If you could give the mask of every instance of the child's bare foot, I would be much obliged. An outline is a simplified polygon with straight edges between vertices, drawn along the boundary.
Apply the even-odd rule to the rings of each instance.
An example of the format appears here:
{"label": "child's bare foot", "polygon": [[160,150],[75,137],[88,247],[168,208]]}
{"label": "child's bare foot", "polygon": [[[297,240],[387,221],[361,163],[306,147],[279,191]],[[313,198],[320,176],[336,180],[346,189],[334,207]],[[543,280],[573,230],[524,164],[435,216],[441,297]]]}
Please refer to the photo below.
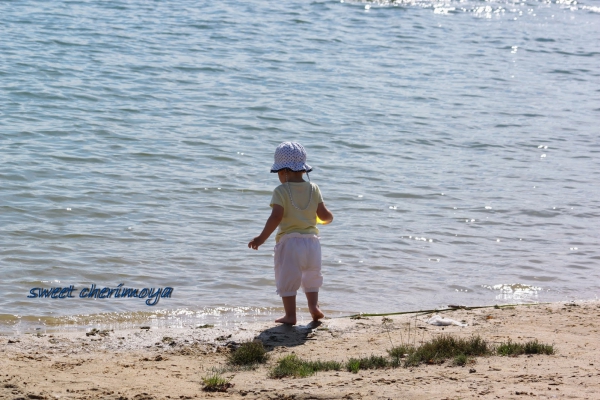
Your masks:
{"label": "child's bare foot", "polygon": [[313,319],[313,321],[317,321],[325,317],[321,310],[317,306],[315,309],[309,310]]}
{"label": "child's bare foot", "polygon": [[275,322],[280,323],[292,325],[296,325],[297,322],[295,317],[291,317],[286,315],[282,317],[275,320]]}

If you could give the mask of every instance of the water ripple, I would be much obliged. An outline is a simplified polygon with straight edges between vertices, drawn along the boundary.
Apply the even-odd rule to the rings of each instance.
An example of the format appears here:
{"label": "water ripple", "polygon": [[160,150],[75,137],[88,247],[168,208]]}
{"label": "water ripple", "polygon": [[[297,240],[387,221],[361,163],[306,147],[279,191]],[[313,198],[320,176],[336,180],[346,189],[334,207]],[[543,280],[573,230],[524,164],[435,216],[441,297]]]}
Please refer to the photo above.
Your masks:
{"label": "water ripple", "polygon": [[0,157],[0,250],[1,282],[0,319],[15,321],[15,313],[31,321],[43,315],[51,324],[77,313],[75,320],[146,318],[148,310],[135,302],[96,302],[44,303],[24,298],[32,286],[60,283],[76,285],[175,285],[177,295],[161,304],[164,317],[196,312],[199,319],[248,305],[262,311],[280,306],[273,287],[271,241],[254,253],[245,244],[263,228],[277,176],[269,173],[274,148],[283,140],[299,140],[308,149],[311,178],[318,184],[337,219],[321,229],[325,280],[321,301],[328,312],[389,311],[434,307],[454,302],[474,304],[595,297],[600,279],[595,265],[600,257],[597,232],[600,216],[597,186],[599,168],[597,130],[600,45],[598,41],[598,8],[591,2],[493,1],[424,0],[316,2],[178,2],[111,1],[65,2],[57,0],[42,2],[0,2],[0,53]]}

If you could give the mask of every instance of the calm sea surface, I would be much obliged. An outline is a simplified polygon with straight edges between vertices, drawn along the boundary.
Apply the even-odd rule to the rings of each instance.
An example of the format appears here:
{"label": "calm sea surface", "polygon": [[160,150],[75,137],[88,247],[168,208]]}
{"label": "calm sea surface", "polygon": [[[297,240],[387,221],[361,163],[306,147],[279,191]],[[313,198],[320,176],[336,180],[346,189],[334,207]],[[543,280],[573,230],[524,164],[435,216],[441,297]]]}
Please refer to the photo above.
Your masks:
{"label": "calm sea surface", "polygon": [[[281,304],[274,291],[272,238],[256,252],[246,248],[250,239],[259,234],[270,212],[269,200],[278,178],[269,172],[276,145],[291,139],[304,144],[326,204],[335,215],[334,223],[321,229],[325,283],[320,296],[323,309],[333,316],[357,312],[392,312],[462,304],[469,305],[599,298],[600,287],[600,1],[419,0],[378,3],[327,1],[21,1],[0,1],[0,327],[11,332],[45,325],[135,322],[151,318],[173,324],[273,318]],[[79,291],[94,284],[99,288],[174,288],[173,295],[150,307],[141,299],[80,299]],[[73,299],[27,299],[30,289],[73,286]]]}

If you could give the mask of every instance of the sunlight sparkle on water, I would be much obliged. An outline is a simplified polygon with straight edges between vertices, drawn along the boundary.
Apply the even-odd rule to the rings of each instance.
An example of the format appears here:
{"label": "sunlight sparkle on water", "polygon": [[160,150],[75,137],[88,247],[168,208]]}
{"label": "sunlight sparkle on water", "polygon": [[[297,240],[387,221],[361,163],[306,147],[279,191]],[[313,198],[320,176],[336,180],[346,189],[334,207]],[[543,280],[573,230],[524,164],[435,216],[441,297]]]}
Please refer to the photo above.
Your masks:
{"label": "sunlight sparkle on water", "polygon": [[500,292],[496,297],[497,300],[529,300],[538,297],[538,293],[543,290],[542,288],[525,284],[498,284],[496,285],[483,285],[484,288],[491,290]]}

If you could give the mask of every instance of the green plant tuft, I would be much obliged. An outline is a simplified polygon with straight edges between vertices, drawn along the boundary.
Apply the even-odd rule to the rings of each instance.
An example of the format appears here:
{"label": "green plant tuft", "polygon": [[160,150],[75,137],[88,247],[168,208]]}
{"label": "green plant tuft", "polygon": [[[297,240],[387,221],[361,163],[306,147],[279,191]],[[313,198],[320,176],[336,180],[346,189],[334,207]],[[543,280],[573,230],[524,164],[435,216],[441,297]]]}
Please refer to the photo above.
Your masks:
{"label": "green plant tuft", "polygon": [[464,366],[469,362],[469,358],[464,354],[458,354],[454,359],[454,365],[459,366]]}
{"label": "green plant tuft", "polygon": [[514,343],[510,339],[506,342],[502,343],[498,346],[497,345],[496,352],[497,354],[503,356],[507,356],[523,354],[523,345],[518,343]]}
{"label": "green plant tuft", "polygon": [[360,360],[356,359],[350,359],[346,364],[346,368],[349,372],[356,373],[360,370]]}
{"label": "green plant tuft", "polygon": [[[456,357],[460,355],[469,356],[480,356],[490,354],[491,350],[486,341],[479,336],[475,336],[467,339],[459,338],[448,335],[442,335],[423,343],[412,351],[409,351],[404,363],[405,367],[416,366],[422,363],[433,364],[439,364],[448,359]],[[397,351],[392,348],[391,352]]]}
{"label": "green plant tuft", "polygon": [[262,342],[258,341],[249,342],[243,343],[235,350],[230,354],[228,358],[228,362],[233,365],[242,366],[264,363],[268,359],[268,355],[264,347]]}
{"label": "green plant tuft", "polygon": [[508,341],[503,343],[499,345],[496,349],[497,354],[503,356],[516,356],[524,354],[542,354],[551,355],[555,353],[553,346],[539,343],[537,339],[532,341],[527,342],[523,344],[521,343],[514,343],[509,339]]}
{"label": "green plant tuft", "polygon": [[217,373],[212,374],[202,378],[204,386],[202,390],[212,392],[226,392],[228,388],[232,386],[229,380],[225,379],[221,375]]}
{"label": "green plant tuft", "polygon": [[415,351],[415,350],[414,346],[410,345],[402,345],[395,347],[390,350],[388,350],[388,353],[392,359],[398,360],[406,357]]}
{"label": "green plant tuft", "polygon": [[539,343],[537,339],[525,343],[524,346],[525,354],[538,354],[553,355],[555,352],[553,346],[540,343]]}
{"label": "green plant tuft", "polygon": [[281,378],[289,376],[298,377],[307,377],[319,371],[340,370],[341,368],[341,363],[334,361],[306,361],[299,358],[295,355],[291,354],[280,359],[275,367],[270,371],[269,376],[272,378]]}
{"label": "green plant tuft", "polygon": [[391,366],[391,361],[382,356],[376,356],[372,355],[369,357],[361,358],[357,359],[353,358],[349,359],[346,365],[346,369],[351,372],[356,373],[361,369],[380,369],[385,368]]}

